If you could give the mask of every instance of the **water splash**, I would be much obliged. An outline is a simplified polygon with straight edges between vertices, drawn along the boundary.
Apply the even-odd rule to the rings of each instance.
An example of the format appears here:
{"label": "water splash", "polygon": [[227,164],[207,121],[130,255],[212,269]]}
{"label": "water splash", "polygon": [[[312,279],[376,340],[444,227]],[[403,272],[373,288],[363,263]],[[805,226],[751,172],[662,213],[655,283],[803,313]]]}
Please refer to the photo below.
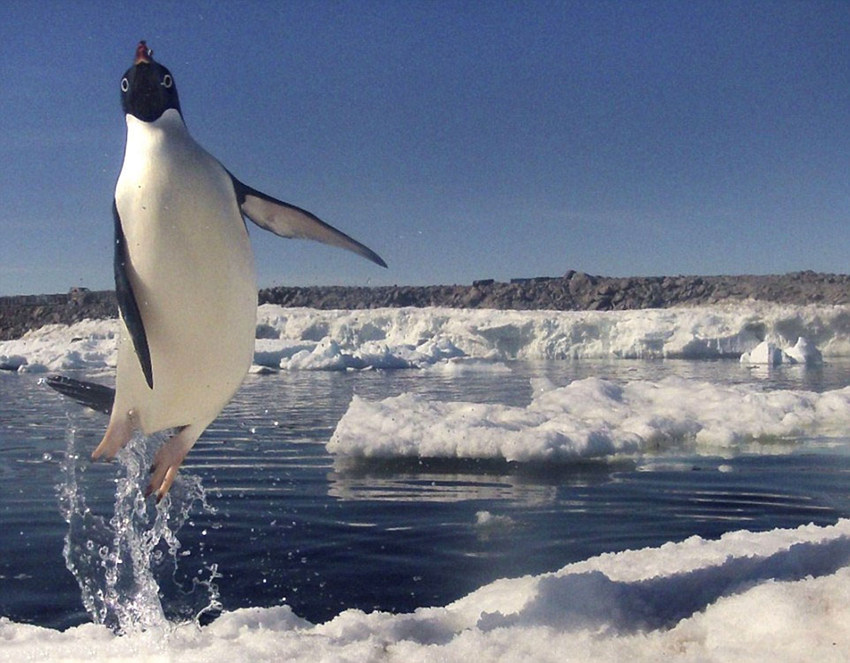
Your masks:
{"label": "water splash", "polygon": [[[117,633],[128,633],[157,628],[169,628],[174,621],[200,620],[203,615],[221,610],[215,579],[220,577],[216,565],[204,566],[190,581],[181,581],[177,562],[189,551],[182,551],[177,535],[197,502],[205,513],[212,513],[199,477],[183,473],[169,493],[158,505],[143,495],[153,451],[163,440],[158,436],[147,438],[137,434],[117,457],[117,478],[114,465],[90,464],[87,451],[77,451],[77,431],[70,425],[67,434],[67,452],[62,467],[64,479],[57,487],[61,511],[68,525],[64,546],[64,562],[80,586],[83,605],[95,623],[104,624]],[[109,486],[114,486],[114,493],[109,495]],[[87,480],[88,473],[96,475]]]}

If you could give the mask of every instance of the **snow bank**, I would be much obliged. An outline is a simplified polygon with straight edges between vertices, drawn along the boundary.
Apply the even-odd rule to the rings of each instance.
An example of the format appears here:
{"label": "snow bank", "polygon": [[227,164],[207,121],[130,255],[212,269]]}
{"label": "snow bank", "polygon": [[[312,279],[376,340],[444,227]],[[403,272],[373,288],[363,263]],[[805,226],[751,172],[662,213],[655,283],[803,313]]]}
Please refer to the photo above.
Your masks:
{"label": "snow bank", "polygon": [[[828,357],[850,355],[850,306],[793,306],[756,302],[707,307],[607,312],[512,311],[418,308],[335,311],[291,309],[267,304],[259,308],[255,360],[257,366],[273,369],[330,370],[424,367],[459,357],[491,361],[584,358],[738,358],[766,340],[778,348],[791,348],[803,337]],[[12,341],[0,342],[0,368],[29,371],[110,370],[114,367],[118,321],[86,321],[69,326],[50,325]]]}
{"label": "snow bank", "polygon": [[327,445],[330,453],[353,457],[499,458],[519,462],[561,460],[657,450],[688,443],[714,451],[755,441],[770,441],[807,435],[846,435],[846,425],[850,418],[850,387],[823,393],[787,390],[763,391],[757,384],[727,385],[669,377],[656,382],[634,381],[623,385],[597,378],[578,380],[557,389],[540,380],[531,401],[527,407],[461,402],[438,402],[409,392],[372,403],[355,396]]}
{"label": "snow bank", "polygon": [[[792,347],[802,336],[828,356],[850,355],[850,307],[807,306],[801,307],[752,302],[745,304],[707,307],[606,312],[509,311],[429,308],[382,309],[365,311],[316,311],[265,306],[259,310],[259,323],[266,332],[260,345],[268,354],[263,358],[278,362],[281,368],[328,366],[329,355],[346,367],[421,366],[457,356],[501,361],[514,359],[647,358],[738,358],[766,339],[780,347]],[[316,355],[316,362],[307,361],[309,353]]]}
{"label": "snow bank", "polygon": [[299,618],[286,606],[244,609],[224,614],[209,626],[182,625],[166,629],[158,628],[119,637],[100,626],[84,625],[61,632],[0,619],[0,647],[6,659],[20,661],[179,660],[183,663],[214,660],[287,661],[542,661],[737,661],[844,661],[850,647],[850,520],[826,527],[809,526],[760,533],[732,532],[713,542],[697,537],[655,548],[597,556],[548,574],[496,581],[447,606],[422,608],[408,614],[368,613],[352,609],[319,626]]}
{"label": "snow bank", "polygon": [[19,339],[0,342],[0,368],[31,372],[62,371],[80,369],[92,371],[107,369],[114,369],[116,362],[116,343],[118,335],[118,320],[85,320],[71,325],[52,324],[29,332]]}

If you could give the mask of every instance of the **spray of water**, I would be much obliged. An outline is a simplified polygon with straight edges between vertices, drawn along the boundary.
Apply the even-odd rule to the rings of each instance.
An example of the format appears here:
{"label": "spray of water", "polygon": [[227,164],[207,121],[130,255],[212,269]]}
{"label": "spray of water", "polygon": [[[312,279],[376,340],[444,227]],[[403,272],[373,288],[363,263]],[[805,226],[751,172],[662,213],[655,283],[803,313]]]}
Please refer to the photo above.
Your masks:
{"label": "spray of water", "polygon": [[[80,586],[83,605],[95,623],[106,625],[117,633],[129,633],[156,628],[170,628],[175,621],[200,620],[203,614],[221,611],[215,581],[218,576],[216,565],[205,566],[206,578],[195,577],[187,583],[179,579],[178,562],[183,554],[177,535],[196,503],[205,513],[212,513],[199,478],[184,473],[158,505],[143,496],[153,450],[162,440],[137,435],[117,457],[117,468],[103,470],[96,472],[97,481],[85,480],[92,467],[87,452],[78,450],[76,429],[69,427],[67,435],[67,452],[62,468],[63,480],[57,487],[61,511],[68,525],[64,546],[64,562]],[[114,493],[104,489],[104,483],[114,486]]]}

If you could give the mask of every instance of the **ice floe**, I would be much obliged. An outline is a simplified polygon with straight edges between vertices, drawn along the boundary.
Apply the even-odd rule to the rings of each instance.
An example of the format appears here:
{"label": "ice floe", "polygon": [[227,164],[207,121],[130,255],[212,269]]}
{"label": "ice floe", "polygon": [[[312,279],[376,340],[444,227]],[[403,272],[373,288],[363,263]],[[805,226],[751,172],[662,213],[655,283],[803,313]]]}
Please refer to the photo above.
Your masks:
{"label": "ice floe", "polygon": [[530,404],[523,407],[484,403],[435,401],[410,392],[374,402],[355,396],[326,446],[332,454],[353,457],[490,458],[521,462],[565,461],[572,459],[649,452],[685,445],[697,452],[704,446],[712,452],[757,441],[773,441],[804,435],[845,435],[850,415],[850,387],[821,393],[797,390],[764,390],[757,384],[732,385],[698,381],[672,376],[656,382],[634,381],[623,384],[597,378],[585,378],[557,388],[539,381]]}

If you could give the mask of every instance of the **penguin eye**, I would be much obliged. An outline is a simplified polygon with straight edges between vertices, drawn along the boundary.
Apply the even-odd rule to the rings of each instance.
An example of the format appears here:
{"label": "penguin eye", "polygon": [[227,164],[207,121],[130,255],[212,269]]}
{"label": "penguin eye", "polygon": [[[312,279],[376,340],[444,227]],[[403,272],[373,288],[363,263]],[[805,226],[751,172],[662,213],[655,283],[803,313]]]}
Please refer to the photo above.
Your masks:
{"label": "penguin eye", "polygon": [[127,78],[126,77],[121,80],[121,90],[126,93],[129,89],[129,82]]}
{"label": "penguin eye", "polygon": [[163,86],[167,89],[171,88],[173,84],[173,80],[170,74],[165,74],[162,80],[162,86]]}

